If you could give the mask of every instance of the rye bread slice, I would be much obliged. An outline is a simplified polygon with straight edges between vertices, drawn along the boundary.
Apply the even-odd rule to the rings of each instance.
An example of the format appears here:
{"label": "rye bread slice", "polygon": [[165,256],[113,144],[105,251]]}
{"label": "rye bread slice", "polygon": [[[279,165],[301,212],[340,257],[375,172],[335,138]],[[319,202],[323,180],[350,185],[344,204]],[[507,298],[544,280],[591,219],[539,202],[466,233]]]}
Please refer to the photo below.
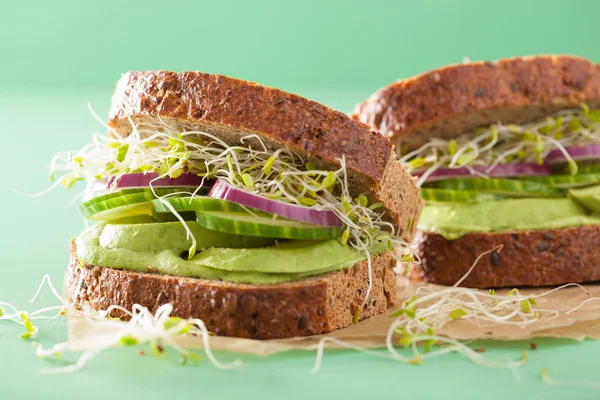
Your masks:
{"label": "rye bread slice", "polygon": [[433,233],[420,232],[416,234],[417,253],[421,260],[421,264],[415,264],[411,272],[411,278],[443,285],[453,285],[464,276],[479,255],[499,245],[503,245],[502,250],[483,257],[460,286],[478,288],[490,288],[557,285],[574,282],[579,283],[596,281],[600,280],[600,226],[582,226],[562,229],[537,230],[502,233],[469,233],[455,240],[447,240],[443,236]]}
{"label": "rye bread slice", "polygon": [[[134,304],[140,304],[155,312],[160,305],[170,302],[173,306],[172,316],[202,319],[209,330],[219,335],[258,339],[271,339],[327,333],[351,325],[358,309],[363,303],[368,285],[368,269],[366,261],[362,261],[349,268],[298,281],[271,285],[240,284],[150,273],[139,273],[88,265],[81,266],[77,260],[75,244],[71,244],[71,261],[68,270],[68,284],[71,300],[76,308],[81,308],[85,302],[94,310],[105,310],[111,305],[118,305],[130,310]],[[396,276],[393,270],[396,262],[388,252],[372,257],[373,286],[369,299],[357,319],[361,320],[385,312],[396,300]],[[110,316],[126,319],[127,315],[115,310]]]}
{"label": "rye bread slice", "polygon": [[566,55],[544,55],[540,56],[510,58],[493,62],[479,62],[447,66],[407,79],[403,79],[379,90],[363,103],[357,105],[352,116],[356,120],[366,123],[373,129],[392,139],[396,147],[401,143],[409,149],[416,149],[434,138],[450,138],[500,121],[505,124],[520,124],[543,118],[548,115],[565,108],[577,107],[579,103],[585,102],[592,107],[600,107],[600,65],[583,58]]}
{"label": "rye bread slice", "polygon": [[286,147],[311,160],[319,167],[334,169],[339,167],[339,159],[345,157],[349,178],[349,186],[353,196],[364,194],[373,202],[382,202],[387,217],[403,234],[410,221],[416,221],[423,205],[413,179],[402,166],[395,161],[396,156],[392,145],[385,137],[370,131],[369,127],[323,105],[280,90],[220,75],[191,72],[150,71],[146,72],[130,72],[122,76],[113,95],[109,118],[109,126],[120,136],[129,135],[132,130],[131,121],[137,124],[143,124],[159,131],[165,131],[166,127],[179,132],[197,130],[215,134],[230,145],[238,144],[241,137],[256,133],[271,149]]}

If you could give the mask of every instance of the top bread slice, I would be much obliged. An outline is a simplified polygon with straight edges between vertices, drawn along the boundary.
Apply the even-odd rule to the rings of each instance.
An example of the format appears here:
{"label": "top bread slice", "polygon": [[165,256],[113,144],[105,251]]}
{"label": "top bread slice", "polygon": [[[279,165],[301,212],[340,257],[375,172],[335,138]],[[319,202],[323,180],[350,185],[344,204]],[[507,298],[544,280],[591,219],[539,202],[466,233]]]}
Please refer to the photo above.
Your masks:
{"label": "top bread slice", "polygon": [[347,166],[350,191],[353,196],[364,194],[372,201],[378,201],[382,203],[389,221],[394,224],[402,235],[410,234],[406,230],[407,226],[415,226],[422,207],[419,191],[409,173],[397,162],[393,146],[385,137],[371,131],[369,127],[323,105],[280,90],[220,75],[191,72],[150,71],[146,72],[130,72],[122,76],[113,95],[108,124],[116,135],[125,136],[133,132],[131,123],[149,125],[158,131],[175,130],[179,132],[198,130],[216,135],[229,144],[239,144],[240,138],[252,134],[258,135],[267,146],[274,149],[285,147],[314,162],[317,167],[334,169],[338,167],[343,156]]}
{"label": "top bread slice", "polygon": [[352,116],[355,120],[363,122],[391,139],[397,147],[401,143],[408,150],[419,148],[433,138],[451,138],[500,121],[505,124],[520,124],[539,119],[565,108],[575,107],[583,101],[591,107],[600,107],[600,65],[582,58],[566,55],[541,55],[543,56],[520,57],[490,62],[478,62],[444,67],[407,79],[403,79],[379,90],[363,103],[357,105]]}

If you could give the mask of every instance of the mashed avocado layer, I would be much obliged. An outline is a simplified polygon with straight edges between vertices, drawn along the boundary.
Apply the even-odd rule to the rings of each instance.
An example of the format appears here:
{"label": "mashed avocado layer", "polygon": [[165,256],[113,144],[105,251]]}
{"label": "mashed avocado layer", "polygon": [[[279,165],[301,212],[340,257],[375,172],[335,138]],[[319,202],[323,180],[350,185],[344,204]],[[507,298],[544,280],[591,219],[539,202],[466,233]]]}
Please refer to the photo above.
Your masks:
{"label": "mashed avocado layer", "polygon": [[493,201],[470,204],[429,204],[423,210],[418,225],[418,229],[427,232],[437,233],[448,239],[456,239],[467,233],[476,232],[499,232],[550,229],[596,224],[600,224],[600,213],[595,213],[571,198],[547,199],[527,198],[529,199],[514,199]]}
{"label": "mashed avocado layer", "polygon": [[[185,230],[180,223],[166,223],[127,225],[96,225],[86,230],[76,239],[78,260],[91,265],[141,272],[151,271],[163,274],[251,284],[271,284],[297,280],[307,277],[346,268],[366,258],[365,254],[354,250],[350,247],[341,245],[337,240],[321,241],[289,241],[265,247],[237,248],[232,244],[228,248],[204,246],[207,244],[224,243],[231,239],[216,238],[219,232],[202,229],[193,222],[187,223],[198,241],[198,248],[207,248],[189,260],[182,258],[182,249],[187,250],[191,242],[185,241]],[[372,255],[385,251],[385,244],[379,244],[370,250]],[[243,244],[255,246],[261,244],[254,239],[244,239]]]}
{"label": "mashed avocado layer", "polygon": [[579,203],[584,207],[592,212],[600,214],[600,184],[595,186],[589,187],[581,189],[571,189],[569,192],[569,196],[573,199]]}

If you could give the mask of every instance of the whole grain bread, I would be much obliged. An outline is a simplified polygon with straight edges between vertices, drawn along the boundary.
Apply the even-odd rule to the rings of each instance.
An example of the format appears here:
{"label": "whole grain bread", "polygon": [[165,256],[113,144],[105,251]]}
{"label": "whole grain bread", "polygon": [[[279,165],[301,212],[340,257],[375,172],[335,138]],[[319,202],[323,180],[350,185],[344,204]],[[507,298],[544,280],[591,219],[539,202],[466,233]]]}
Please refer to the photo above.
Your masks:
{"label": "whole grain bread", "polygon": [[433,138],[450,138],[500,121],[505,124],[519,124],[542,118],[564,108],[576,107],[580,102],[586,102],[592,107],[600,107],[600,65],[582,58],[566,55],[544,55],[540,56],[510,58],[493,62],[477,62],[443,67],[408,79],[403,79],[379,90],[363,103],[357,105],[352,116],[355,120],[363,122],[391,139],[396,146],[405,145],[408,150],[418,148]]}
{"label": "whole grain bread", "polygon": [[[369,280],[367,262],[362,261],[349,268],[294,282],[271,285],[251,285],[147,273],[132,272],[96,266],[78,264],[74,241],[71,246],[71,261],[68,270],[68,284],[71,300],[76,308],[81,308],[85,302],[94,310],[104,310],[113,305],[118,305],[130,310],[134,304],[140,304],[155,312],[161,304],[170,303],[174,306],[172,316],[201,319],[210,331],[220,335],[258,339],[270,339],[326,333],[352,324],[356,314],[359,320],[385,312],[389,305],[393,305],[396,297],[396,277],[393,269],[396,263],[388,252],[372,257],[373,288],[361,313],[357,312],[364,302]],[[114,310],[110,316],[127,319],[127,314]]]}
{"label": "whole grain bread", "polygon": [[323,105],[280,90],[220,75],[191,72],[150,71],[146,72],[130,72],[122,76],[113,95],[108,124],[115,133],[125,137],[133,131],[131,123],[149,126],[158,131],[173,130],[178,132],[198,130],[217,135],[230,145],[239,144],[240,138],[252,134],[260,136],[264,143],[272,149],[286,147],[311,160],[319,167],[334,169],[339,167],[341,158],[345,157],[348,172],[349,186],[353,197],[363,193],[373,202],[382,202],[387,217],[403,234],[410,221],[417,221],[422,205],[419,191],[410,175],[395,160],[395,153],[390,141],[378,134],[370,131],[369,127]]}
{"label": "whole grain bread", "polygon": [[500,244],[504,247],[498,252],[493,252],[483,257],[461,285],[476,288],[492,288],[530,286],[546,286],[577,282],[588,282],[600,280],[600,226],[582,226],[563,229],[536,230],[504,233],[469,233],[455,240],[447,240],[443,236],[433,233],[420,232],[416,234],[415,243],[421,263],[415,264],[411,272],[411,278],[444,285],[452,285],[459,281],[468,271],[479,255],[493,249]]}

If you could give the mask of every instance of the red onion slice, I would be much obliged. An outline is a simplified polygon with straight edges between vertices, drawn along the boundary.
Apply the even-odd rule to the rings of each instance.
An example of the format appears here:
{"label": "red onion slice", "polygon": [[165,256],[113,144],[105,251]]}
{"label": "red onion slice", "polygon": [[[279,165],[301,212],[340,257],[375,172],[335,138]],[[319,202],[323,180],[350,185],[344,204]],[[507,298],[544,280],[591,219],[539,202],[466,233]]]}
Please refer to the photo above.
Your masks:
{"label": "red onion slice", "polygon": [[[569,147],[565,148],[566,152],[570,155],[573,160],[596,159],[600,159],[600,144],[592,144],[590,145]],[[544,161],[551,164],[555,163],[566,162],[567,160],[565,156],[561,150],[557,149],[548,153]]]}
{"label": "red onion slice", "polygon": [[159,179],[160,175],[157,173],[136,173],[134,174],[126,174],[119,176],[113,176],[106,181],[106,188],[111,190],[129,188],[144,188],[149,187],[152,182],[152,187],[169,187],[173,186],[180,187],[192,187],[196,188],[200,186],[210,187],[213,182],[193,174],[184,174],[176,178],[167,177]]}
{"label": "red onion slice", "polygon": [[286,218],[316,225],[320,225],[334,227],[343,226],[342,222],[334,212],[327,210],[317,210],[310,207],[299,205],[286,203],[279,201],[270,199],[251,193],[247,192],[232,185],[224,179],[219,179],[213,186],[208,195],[211,197],[233,202],[239,204],[273,214]]}
{"label": "red onion slice", "polygon": [[[427,177],[426,182],[446,179],[459,178],[479,177],[474,171],[490,177],[510,177],[533,176],[546,176],[552,174],[552,170],[547,166],[534,163],[513,163],[511,164],[501,164],[495,167],[491,170],[487,171],[488,168],[483,166],[477,166],[469,168],[464,167],[458,168],[445,168],[436,170]],[[426,170],[420,169],[412,172],[413,175],[419,177],[425,174]]]}
{"label": "red onion slice", "polygon": [[207,180],[192,174],[184,174],[176,178],[170,178],[170,177],[159,179],[160,175],[157,173],[138,173],[134,174],[126,174],[119,176],[114,176],[102,181],[96,181],[88,185],[84,202],[92,198],[119,191],[125,189],[148,189],[151,183],[154,188],[175,188],[190,189],[192,192],[200,186],[204,189],[201,193],[205,193],[213,184],[214,180]]}

